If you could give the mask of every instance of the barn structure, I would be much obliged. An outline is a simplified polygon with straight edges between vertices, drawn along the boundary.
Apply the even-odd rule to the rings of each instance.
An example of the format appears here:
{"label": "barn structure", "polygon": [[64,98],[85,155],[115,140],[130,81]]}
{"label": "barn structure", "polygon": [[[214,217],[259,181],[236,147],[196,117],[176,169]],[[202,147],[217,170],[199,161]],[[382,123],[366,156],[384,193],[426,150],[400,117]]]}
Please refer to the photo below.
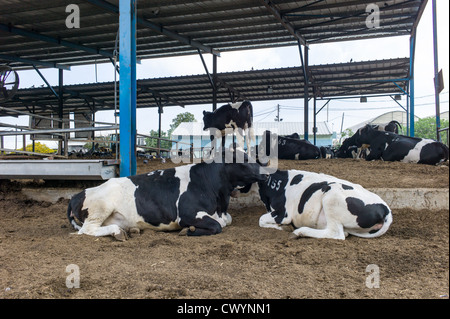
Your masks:
{"label": "barn structure", "polygon": [[[214,110],[219,103],[246,98],[256,100],[304,98],[304,138],[309,140],[310,102],[314,105],[313,120],[321,109],[316,110],[316,101],[344,97],[405,95],[407,103],[404,107],[410,118],[414,119],[414,57],[417,27],[428,0],[355,1],[351,0],[310,0],[306,1],[254,0],[212,0],[202,1],[186,0],[164,1],[112,0],[43,0],[32,3],[15,0],[0,0],[0,64],[15,70],[34,69],[43,77],[40,68],[55,68],[59,70],[59,86],[20,90],[13,96],[0,99],[0,116],[31,114],[34,122],[49,120],[54,121],[52,132],[29,127],[23,128],[21,134],[56,134],[61,142],[61,153],[64,146],[64,135],[69,132],[80,134],[94,130],[118,130],[120,134],[120,176],[136,174],[136,107],[158,107],[161,113],[164,106],[176,105],[211,104]],[[309,64],[309,46],[319,43],[357,40],[393,36],[410,36],[410,56],[402,59],[315,66]],[[218,58],[222,52],[298,45],[300,66],[295,68],[217,74]],[[205,62],[205,75],[136,81],[136,63],[142,59],[185,55],[198,54],[203,63],[206,53],[212,57],[213,70],[208,70]],[[121,78],[115,90],[115,82],[68,86],[64,86],[64,72],[69,72],[71,66],[110,61]],[[93,128],[96,111],[114,108],[120,115],[120,126],[116,123]],[[74,112],[82,125],[71,129],[67,122],[67,115]],[[414,136],[414,121],[409,120],[409,134]],[[1,131],[0,135],[4,136],[12,133]],[[313,133],[317,124],[313,121]]]}

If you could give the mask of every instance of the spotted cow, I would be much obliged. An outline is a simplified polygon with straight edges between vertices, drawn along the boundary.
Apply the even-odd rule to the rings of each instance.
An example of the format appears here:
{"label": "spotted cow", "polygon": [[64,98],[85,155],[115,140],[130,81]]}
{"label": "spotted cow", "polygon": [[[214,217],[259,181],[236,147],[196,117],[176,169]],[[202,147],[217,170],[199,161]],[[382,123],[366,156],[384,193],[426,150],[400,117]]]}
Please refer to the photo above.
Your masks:
{"label": "spotted cow", "polygon": [[378,237],[386,233],[392,222],[392,213],[387,204],[377,195],[356,184],[327,175],[297,170],[279,171],[270,175],[267,181],[261,181],[252,185],[249,193],[258,193],[260,198],[265,205],[267,212],[259,218],[259,226],[267,228],[284,229],[292,225],[296,229],[291,233],[291,238],[305,237],[339,239],[344,240],[349,234],[360,237],[369,238]]}
{"label": "spotted cow", "polygon": [[260,173],[260,166],[255,163],[204,163],[187,165],[163,170],[158,170],[145,174],[111,179],[97,187],[89,188],[73,196],[69,203],[67,213],[70,222],[79,233],[95,236],[104,236],[111,235],[120,240],[127,240],[127,233],[135,234],[145,229],[168,231],[183,229],[181,233],[190,236],[210,235],[220,233],[223,227],[231,223],[231,217],[227,212],[230,194],[235,187],[243,186],[255,182],[265,180],[266,175]]}

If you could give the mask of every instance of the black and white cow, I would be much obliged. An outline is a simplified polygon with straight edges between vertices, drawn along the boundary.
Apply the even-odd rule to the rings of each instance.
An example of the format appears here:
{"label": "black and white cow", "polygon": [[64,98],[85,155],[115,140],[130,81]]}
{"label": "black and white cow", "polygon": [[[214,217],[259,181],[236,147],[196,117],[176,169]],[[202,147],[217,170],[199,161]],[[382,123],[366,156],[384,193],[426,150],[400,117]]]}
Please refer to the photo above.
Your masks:
{"label": "black and white cow", "polygon": [[[243,150],[244,146],[244,131],[247,132],[248,140],[248,146],[255,139],[254,135],[253,120],[253,108],[251,102],[245,101],[231,104],[227,104],[220,107],[213,112],[203,111],[203,119],[204,125],[203,130],[210,130],[211,134],[211,141],[215,138],[224,137],[227,128],[231,128],[236,133],[237,143]],[[225,138],[222,138],[222,148],[225,144]]]}
{"label": "black and white cow", "polygon": [[[70,223],[78,230],[78,234],[84,234],[96,236],[104,236],[111,235],[120,240],[126,240],[127,232],[138,233],[142,230],[149,229],[167,231],[183,229],[182,233],[191,236],[211,235],[220,233],[223,227],[231,223],[231,217],[227,212],[230,194],[234,188],[259,181],[265,180],[267,176],[260,174],[260,166],[255,163],[213,163],[209,164],[202,163],[182,166],[129,177],[115,178],[111,179],[97,187],[89,188],[73,196],[69,203],[67,212]],[[82,226],[78,225],[77,220]]]}
{"label": "black and white cow", "polygon": [[267,181],[261,181],[252,185],[252,192],[258,191],[260,198],[265,205],[267,212],[259,218],[259,226],[267,228],[283,229],[291,224],[296,228],[290,238],[305,237],[339,239],[344,240],[348,234],[360,237],[371,238],[383,235],[388,229],[392,222],[392,213],[387,204],[377,195],[356,184],[327,175],[297,170],[283,171],[279,170],[275,173],[270,175]]}
{"label": "black and white cow", "polygon": [[365,144],[370,144],[370,153],[366,158],[367,161],[381,159],[385,161],[399,161],[409,163],[414,163],[434,165],[449,160],[449,148],[444,144],[435,140],[418,138],[399,135],[394,133],[375,130],[369,124],[356,132],[356,142],[358,145]]}
{"label": "black and white cow", "polygon": [[320,149],[321,157],[325,159],[329,159],[337,157],[336,156],[336,150],[331,146],[321,146]]}
{"label": "black and white cow", "polygon": [[[273,149],[276,146],[274,140],[275,133],[274,135],[269,130],[265,131],[265,137],[258,147],[258,150],[267,155],[273,154],[277,154],[278,159],[289,160],[300,160],[317,159],[321,157],[320,149],[306,140],[301,140],[297,138],[288,137],[284,136],[277,136],[278,149],[275,153]],[[269,148],[273,148],[271,150],[272,151],[268,152]]]}
{"label": "black and white cow", "polygon": [[[341,158],[366,158],[370,151],[370,145],[357,145],[357,141],[358,131],[352,137],[345,139],[338,151],[336,153],[336,157]],[[402,129],[401,124],[397,121],[393,120],[386,124],[379,124],[377,125],[367,124],[375,130],[381,131],[392,132],[398,134],[399,128]]]}

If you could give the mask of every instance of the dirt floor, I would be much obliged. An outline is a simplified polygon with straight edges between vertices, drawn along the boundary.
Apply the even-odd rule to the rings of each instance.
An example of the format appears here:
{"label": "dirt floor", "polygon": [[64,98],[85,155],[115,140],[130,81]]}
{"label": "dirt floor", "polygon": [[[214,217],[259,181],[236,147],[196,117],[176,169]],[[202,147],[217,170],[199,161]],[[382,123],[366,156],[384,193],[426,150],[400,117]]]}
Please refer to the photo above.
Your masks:
{"label": "dirt floor", "polygon": [[[449,298],[449,211],[407,210],[393,210],[394,223],[384,236],[374,239],[349,237],[344,241],[310,239],[288,240],[288,232],[258,228],[258,219],[266,211],[262,206],[229,211],[234,221],[219,235],[203,237],[181,237],[176,233],[156,232],[149,230],[125,242],[119,242],[110,237],[99,238],[75,235],[66,218],[67,200],[59,200],[56,204],[27,200],[18,191],[24,183],[0,181],[0,298],[283,298]],[[308,161],[281,161],[278,166],[283,169],[293,168],[330,174],[369,187],[417,188],[428,187],[449,189],[449,167],[411,164],[332,159]],[[65,270],[70,265],[77,265],[80,275],[80,288],[67,288],[66,279],[71,273]],[[163,164],[158,160],[144,165],[140,159],[138,173],[174,166],[171,162]],[[369,288],[365,283],[374,284],[379,273],[379,288]],[[48,183],[34,182],[35,187],[45,187]]]}

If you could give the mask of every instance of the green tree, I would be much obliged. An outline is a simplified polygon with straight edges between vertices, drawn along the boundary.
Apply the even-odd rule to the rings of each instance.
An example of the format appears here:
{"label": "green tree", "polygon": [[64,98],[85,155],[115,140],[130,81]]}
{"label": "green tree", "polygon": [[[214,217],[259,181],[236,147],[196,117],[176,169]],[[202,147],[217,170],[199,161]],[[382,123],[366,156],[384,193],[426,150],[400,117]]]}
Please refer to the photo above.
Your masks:
{"label": "green tree", "polygon": [[[433,139],[436,140],[436,118],[434,117],[428,117],[419,120],[415,122],[415,136],[421,138]],[[449,127],[449,121],[444,119],[441,119],[441,128],[444,128]]]}
{"label": "green tree", "polygon": [[167,133],[169,137],[170,135],[171,137],[172,132],[178,127],[180,123],[185,122],[197,122],[194,115],[193,114],[189,112],[184,112],[186,113],[181,113],[177,115],[173,120],[172,118],[172,123],[170,126],[170,128]]}
{"label": "green tree", "polygon": [[[146,138],[146,144],[147,146],[157,148],[158,139],[149,138]],[[162,140],[161,143],[160,148],[170,149],[172,145],[171,146],[172,143],[168,141]],[[150,132],[150,136],[154,137],[158,137],[158,131],[152,130]],[[164,138],[169,139],[169,138],[166,132],[162,131],[161,134],[161,138]]]}

